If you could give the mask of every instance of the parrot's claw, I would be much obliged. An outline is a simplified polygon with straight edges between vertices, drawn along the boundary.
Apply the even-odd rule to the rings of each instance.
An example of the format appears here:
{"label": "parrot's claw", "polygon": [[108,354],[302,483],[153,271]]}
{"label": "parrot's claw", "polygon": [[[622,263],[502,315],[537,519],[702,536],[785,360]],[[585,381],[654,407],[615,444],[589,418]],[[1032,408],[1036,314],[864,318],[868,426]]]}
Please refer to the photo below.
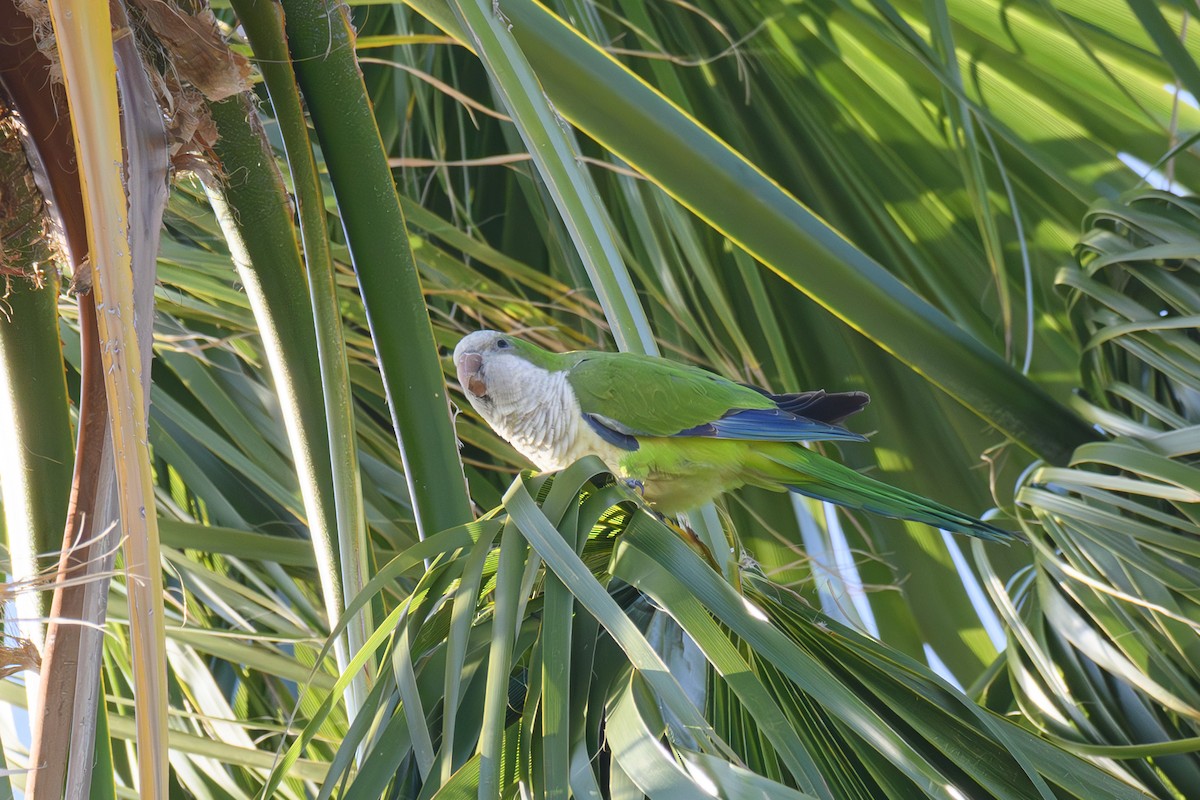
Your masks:
{"label": "parrot's claw", "polygon": [[644,501],[645,498],[645,487],[642,481],[634,479],[625,479],[624,482],[626,487],[636,492],[641,496]]}

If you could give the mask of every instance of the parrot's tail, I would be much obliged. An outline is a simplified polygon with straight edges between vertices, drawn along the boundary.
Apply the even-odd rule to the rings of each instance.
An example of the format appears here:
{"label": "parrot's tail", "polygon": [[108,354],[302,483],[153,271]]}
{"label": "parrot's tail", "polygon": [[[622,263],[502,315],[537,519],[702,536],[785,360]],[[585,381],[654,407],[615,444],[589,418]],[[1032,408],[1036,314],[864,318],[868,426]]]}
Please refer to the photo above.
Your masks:
{"label": "parrot's tail", "polygon": [[761,473],[770,480],[794,492],[854,509],[883,515],[892,518],[919,522],[938,528],[987,540],[1005,543],[1024,540],[1020,535],[997,527],[934,501],[863,475],[852,469],[799,446],[763,447],[757,451]]}

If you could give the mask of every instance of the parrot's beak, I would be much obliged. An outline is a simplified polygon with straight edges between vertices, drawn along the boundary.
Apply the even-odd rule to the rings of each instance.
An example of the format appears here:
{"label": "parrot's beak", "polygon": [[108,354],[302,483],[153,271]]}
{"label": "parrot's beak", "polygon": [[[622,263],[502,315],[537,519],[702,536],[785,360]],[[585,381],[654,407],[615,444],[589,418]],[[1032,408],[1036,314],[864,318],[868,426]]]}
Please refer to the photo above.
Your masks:
{"label": "parrot's beak", "polygon": [[483,364],[483,358],[479,353],[467,352],[459,355],[456,360],[457,375],[463,388],[472,395],[479,399],[487,395],[487,384],[480,376]]}

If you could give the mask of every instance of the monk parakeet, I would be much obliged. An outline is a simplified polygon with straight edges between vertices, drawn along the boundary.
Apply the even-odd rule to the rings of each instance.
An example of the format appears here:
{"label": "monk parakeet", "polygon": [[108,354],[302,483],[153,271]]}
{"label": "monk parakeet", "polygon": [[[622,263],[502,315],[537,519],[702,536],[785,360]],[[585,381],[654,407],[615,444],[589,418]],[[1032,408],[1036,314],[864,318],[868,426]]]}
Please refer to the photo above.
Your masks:
{"label": "monk parakeet", "polygon": [[866,438],[841,426],[842,420],[862,409],[870,400],[864,392],[776,394],[728,380],[705,370],[656,357],[593,351],[554,353],[507,334],[485,330],[466,335],[453,351],[457,374],[467,399],[494,430],[543,471],[561,470],[585,455],[596,455],[618,476],[639,489],[652,509],[667,515],[694,509],[724,492],[747,484],[777,491],[788,490],[846,506],[995,541],[1012,540],[1013,534],[945,506],[863,475],[798,444],[807,441],[865,442]]}

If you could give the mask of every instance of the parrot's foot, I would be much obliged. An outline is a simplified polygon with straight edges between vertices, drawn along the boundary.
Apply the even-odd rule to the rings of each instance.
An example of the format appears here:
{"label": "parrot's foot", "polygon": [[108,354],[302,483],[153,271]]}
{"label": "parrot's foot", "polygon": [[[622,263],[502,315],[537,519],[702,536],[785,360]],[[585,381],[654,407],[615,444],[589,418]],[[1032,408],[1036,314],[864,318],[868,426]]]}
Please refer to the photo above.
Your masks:
{"label": "parrot's foot", "polygon": [[642,509],[670,529],[711,565],[715,569],[720,570],[708,548],[696,533],[687,524],[682,524],[652,507],[645,499],[645,486],[643,481],[631,478],[620,479],[625,487],[639,496],[642,501]]}
{"label": "parrot's foot", "polygon": [[715,570],[720,572],[720,568],[706,544],[701,539],[698,534],[687,525],[651,509],[647,509],[651,514],[683,540],[689,547],[699,555]]}

